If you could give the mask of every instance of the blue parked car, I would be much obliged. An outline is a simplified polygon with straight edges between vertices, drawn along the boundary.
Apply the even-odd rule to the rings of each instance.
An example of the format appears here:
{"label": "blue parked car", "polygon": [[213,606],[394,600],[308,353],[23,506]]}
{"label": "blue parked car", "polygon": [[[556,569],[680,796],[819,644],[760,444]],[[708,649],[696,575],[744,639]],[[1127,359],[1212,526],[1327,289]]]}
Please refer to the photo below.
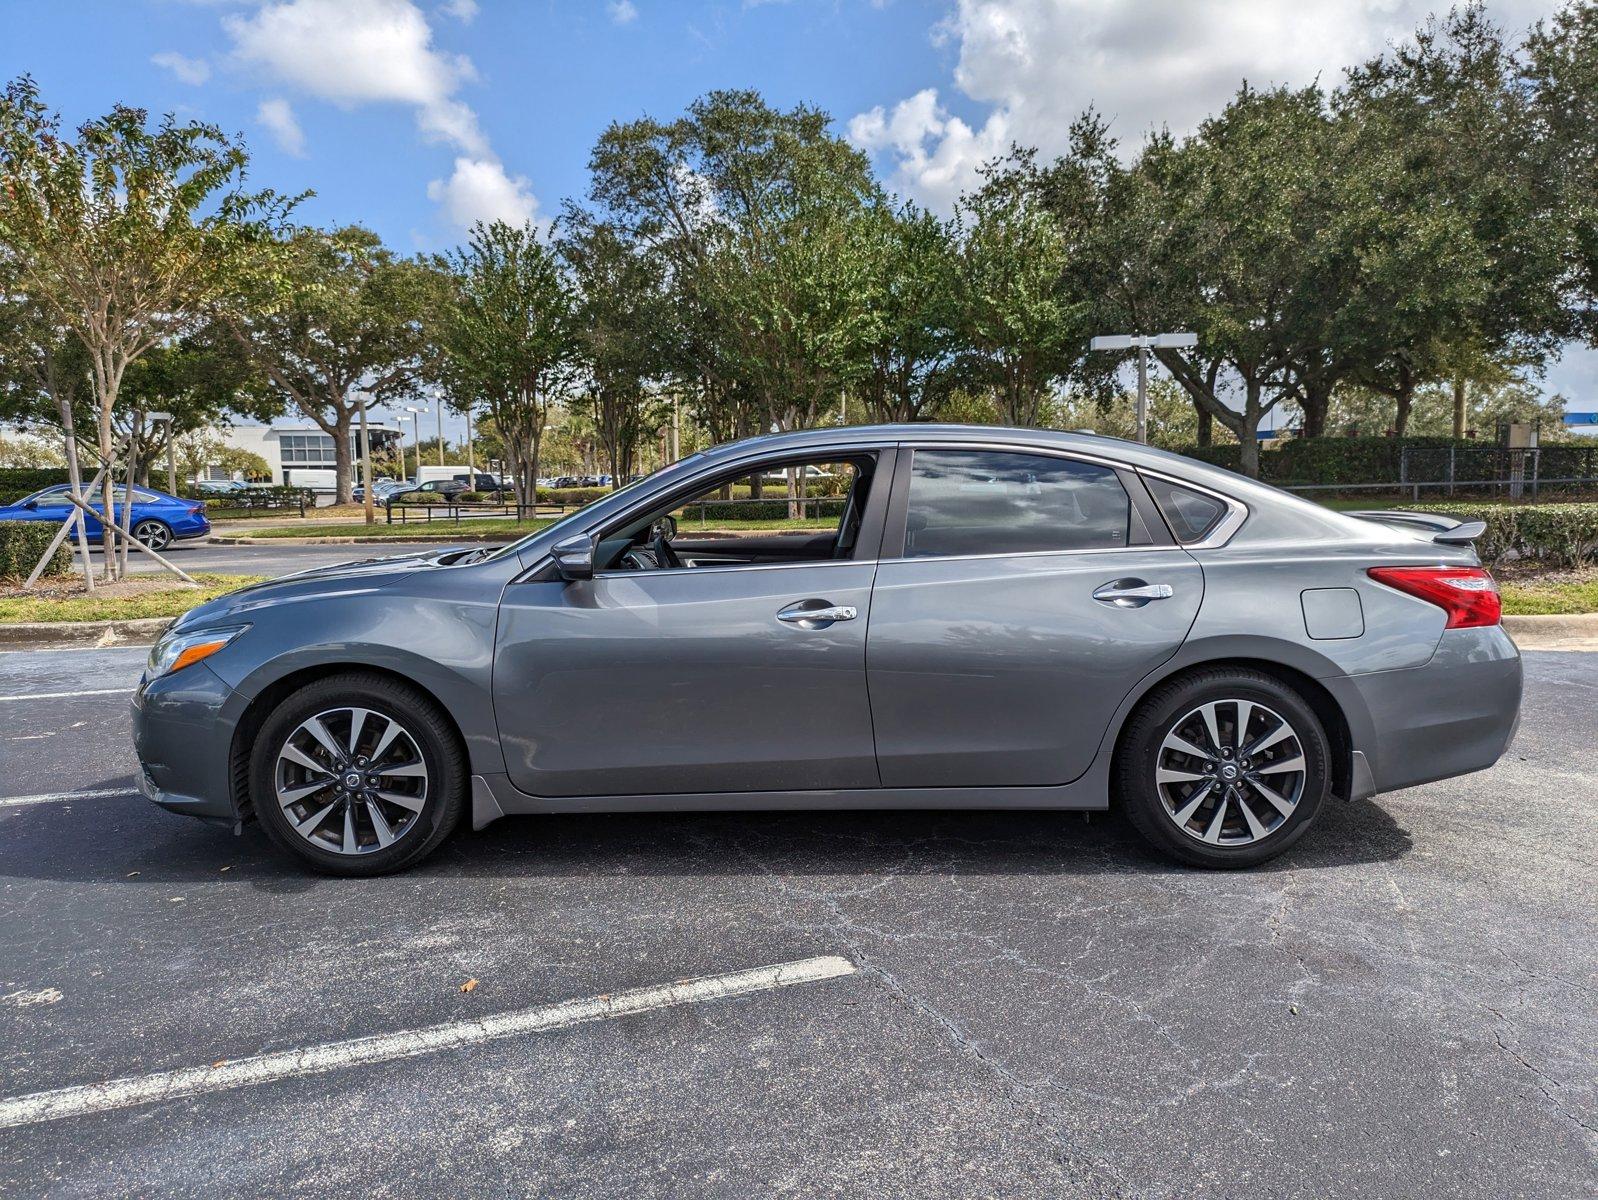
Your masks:
{"label": "blue parked car", "polygon": [[[204,537],[211,527],[201,502],[182,499],[141,487],[134,487],[131,532],[136,539],[153,550],[162,551],[177,540]],[[39,491],[12,505],[0,507],[0,521],[37,521],[62,523],[70,513],[69,487],[63,484]],[[118,483],[113,490],[114,519],[120,521],[126,488]],[[86,532],[91,544],[97,544],[101,534],[100,519],[91,516],[86,522]],[[96,512],[103,513],[103,493],[99,490],[87,501]]]}

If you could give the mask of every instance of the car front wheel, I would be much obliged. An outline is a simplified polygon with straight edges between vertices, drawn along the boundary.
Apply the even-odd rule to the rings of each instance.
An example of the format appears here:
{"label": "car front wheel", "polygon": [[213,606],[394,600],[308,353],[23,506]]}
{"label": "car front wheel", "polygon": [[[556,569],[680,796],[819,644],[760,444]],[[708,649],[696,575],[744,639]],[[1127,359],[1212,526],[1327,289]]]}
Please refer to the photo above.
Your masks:
{"label": "car front wheel", "polygon": [[455,731],[439,707],[418,690],[385,676],[348,674],[317,681],[288,696],[268,717],[252,750],[249,770],[254,810],[271,839],[319,872],[350,876],[373,876],[409,867],[436,849],[458,824],[464,808],[468,766]]}
{"label": "car front wheel", "polygon": [[1134,827],[1157,848],[1183,862],[1217,868],[1252,866],[1279,855],[1306,833],[1317,816],[1330,787],[1330,753],[1325,731],[1314,711],[1296,691],[1272,676],[1251,670],[1219,668],[1192,673],[1156,689],[1138,708],[1127,726],[1116,764],[1117,797]]}

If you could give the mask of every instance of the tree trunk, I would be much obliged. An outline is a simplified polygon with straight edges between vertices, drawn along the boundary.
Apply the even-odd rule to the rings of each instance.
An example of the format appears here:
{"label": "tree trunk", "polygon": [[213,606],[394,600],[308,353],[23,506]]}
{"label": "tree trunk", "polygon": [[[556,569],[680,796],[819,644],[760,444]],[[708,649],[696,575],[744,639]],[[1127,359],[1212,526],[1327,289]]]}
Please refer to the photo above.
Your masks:
{"label": "tree trunk", "polygon": [[1327,416],[1330,404],[1333,386],[1328,380],[1312,379],[1307,382],[1301,404],[1303,411],[1303,420],[1302,437],[1324,437]]}
{"label": "tree trunk", "polygon": [[1214,419],[1210,412],[1195,401],[1195,406],[1197,418],[1197,446],[1206,447],[1213,445],[1213,429]]}
{"label": "tree trunk", "polygon": [[1395,434],[1399,438],[1405,437],[1413,403],[1413,386],[1408,384],[1407,379],[1397,395],[1397,399],[1394,423]]}
{"label": "tree trunk", "polygon": [[1461,377],[1457,377],[1453,382],[1453,438],[1458,439],[1463,439],[1465,435],[1467,408],[1467,381]]}
{"label": "tree trunk", "polygon": [[336,487],[336,502],[341,505],[353,504],[353,457],[351,449],[351,412],[335,405],[336,418],[334,425]]}

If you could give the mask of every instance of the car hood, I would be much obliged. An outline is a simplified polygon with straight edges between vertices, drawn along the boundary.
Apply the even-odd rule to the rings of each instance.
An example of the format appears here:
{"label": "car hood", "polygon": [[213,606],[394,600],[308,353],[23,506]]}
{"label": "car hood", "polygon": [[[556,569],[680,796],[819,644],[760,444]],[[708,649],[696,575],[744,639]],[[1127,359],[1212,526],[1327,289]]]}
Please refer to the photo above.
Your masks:
{"label": "car hood", "polygon": [[311,569],[244,587],[191,609],[173,623],[173,629],[216,623],[236,617],[246,621],[250,612],[267,607],[336,595],[349,595],[378,590],[396,583],[421,571],[430,571],[450,563],[467,551],[484,549],[480,545],[464,546],[457,545],[400,555],[365,558]]}

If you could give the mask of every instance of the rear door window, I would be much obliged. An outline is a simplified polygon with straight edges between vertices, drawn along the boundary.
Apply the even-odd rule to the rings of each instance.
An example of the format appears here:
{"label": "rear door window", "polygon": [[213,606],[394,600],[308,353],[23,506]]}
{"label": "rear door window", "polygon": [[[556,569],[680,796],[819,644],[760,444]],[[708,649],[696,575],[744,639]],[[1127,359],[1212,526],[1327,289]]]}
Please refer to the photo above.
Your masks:
{"label": "rear door window", "polygon": [[1105,466],[1052,456],[989,450],[917,450],[914,455],[906,513],[905,557],[959,556],[1121,548],[1129,545],[1130,501],[1115,471]]}

